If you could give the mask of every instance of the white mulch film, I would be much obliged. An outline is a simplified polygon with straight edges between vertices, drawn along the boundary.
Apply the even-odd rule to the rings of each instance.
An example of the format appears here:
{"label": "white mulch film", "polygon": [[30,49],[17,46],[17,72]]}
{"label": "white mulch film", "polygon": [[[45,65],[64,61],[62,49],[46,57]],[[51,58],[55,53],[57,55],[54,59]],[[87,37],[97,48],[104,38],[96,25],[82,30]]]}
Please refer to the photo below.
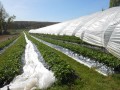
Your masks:
{"label": "white mulch film", "polygon": [[72,20],[71,20],[56,24],[41,28],[37,29],[33,29],[28,32],[30,33],[37,33],[46,34],[63,35],[67,35],[71,36],[73,35],[80,38],[81,39],[86,42],[95,45],[105,47],[110,53],[119,58],[120,58],[120,6],[116,7],[114,7],[109,9],[103,10],[105,11],[100,11],[96,13],[89,15],[85,16]]}
{"label": "white mulch film", "polygon": [[47,70],[39,60],[38,58],[38,54],[35,52],[34,47],[30,40],[27,39],[26,34],[25,37],[27,43],[25,51],[25,64],[23,68],[23,74],[19,75],[15,78],[14,79],[10,84],[2,88],[0,90],[7,90],[7,88],[9,85],[10,90],[34,90],[36,88],[45,89],[51,86],[55,81],[55,77],[53,72],[48,70],[48,68]]}

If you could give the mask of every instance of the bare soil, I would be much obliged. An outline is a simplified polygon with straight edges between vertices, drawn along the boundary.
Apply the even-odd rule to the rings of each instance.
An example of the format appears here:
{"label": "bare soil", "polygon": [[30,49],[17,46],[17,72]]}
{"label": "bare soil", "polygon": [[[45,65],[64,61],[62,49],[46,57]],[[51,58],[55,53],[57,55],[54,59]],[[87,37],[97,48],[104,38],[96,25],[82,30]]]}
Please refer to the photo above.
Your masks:
{"label": "bare soil", "polygon": [[17,35],[0,35],[0,42],[4,41],[13,37]]}

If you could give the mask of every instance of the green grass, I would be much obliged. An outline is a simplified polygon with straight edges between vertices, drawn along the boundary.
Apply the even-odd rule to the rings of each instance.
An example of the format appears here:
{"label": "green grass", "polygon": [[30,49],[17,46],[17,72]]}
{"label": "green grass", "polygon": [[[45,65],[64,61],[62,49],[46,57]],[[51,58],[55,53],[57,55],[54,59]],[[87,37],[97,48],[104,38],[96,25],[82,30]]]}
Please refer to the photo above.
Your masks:
{"label": "green grass", "polygon": [[[70,90],[119,90],[120,90],[120,85],[119,87],[120,83],[120,75],[117,75],[105,77],[99,74],[93,70],[88,68],[83,65],[81,65],[81,64],[77,62],[65,55],[60,52],[55,50],[55,52],[59,54],[60,56],[64,58],[64,61],[65,59],[70,66],[71,64],[71,66],[82,79],[83,80],[79,83],[80,82],[76,83],[79,84],[72,87],[74,88]],[[61,88],[60,86],[55,86],[53,87],[52,87],[48,90],[60,90],[59,87]],[[65,90],[69,90],[68,88],[65,88]],[[64,89],[60,89],[62,90]],[[118,77],[115,77],[116,76]]]}
{"label": "green grass", "polygon": [[[71,86],[67,85],[59,85],[55,84],[51,86],[53,87],[48,88],[48,90],[120,90],[120,76],[119,74],[115,74],[111,76],[106,77],[98,73],[92,69],[89,68],[77,62],[64,54],[56,50],[51,48],[53,52],[54,52],[60,56],[62,60],[63,60],[68,63],[71,67],[73,69],[74,69],[77,74],[81,79],[80,80],[76,80],[76,83],[75,81],[74,85]],[[38,42],[37,40],[36,42]]]}
{"label": "green grass", "polygon": [[21,71],[20,71],[22,63],[21,61],[21,57],[24,51],[25,45],[26,43],[23,35],[21,36],[20,37],[15,43],[15,44],[6,49],[5,52],[3,52],[0,56],[0,87],[4,85],[2,84],[8,84],[16,75],[20,74]]}
{"label": "green grass", "polygon": [[62,41],[55,40],[48,38],[44,38],[40,36],[36,35],[35,34],[36,37],[48,42],[53,44],[61,46],[70,50],[74,52],[80,54],[78,55],[83,55],[84,57],[88,57],[95,60],[105,64],[106,65],[112,68],[114,68],[115,71],[120,72],[120,59],[117,58],[109,53],[105,53],[98,50],[95,50],[90,48],[75,44],[70,43],[66,43]]}

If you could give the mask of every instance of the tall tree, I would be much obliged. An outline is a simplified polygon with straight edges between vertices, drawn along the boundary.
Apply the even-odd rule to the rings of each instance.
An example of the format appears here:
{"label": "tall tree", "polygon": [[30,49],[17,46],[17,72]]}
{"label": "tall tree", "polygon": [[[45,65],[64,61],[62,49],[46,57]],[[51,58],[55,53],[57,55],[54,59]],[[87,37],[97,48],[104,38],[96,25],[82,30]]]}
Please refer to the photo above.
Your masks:
{"label": "tall tree", "polygon": [[8,16],[8,14],[5,10],[1,2],[0,3],[0,34],[2,34],[4,30],[3,29],[5,28],[3,28],[5,20]]}
{"label": "tall tree", "polygon": [[0,3],[0,34],[7,33],[7,31],[9,24],[14,20],[12,19],[16,19],[15,18],[14,14],[13,16],[9,16],[9,15],[4,8],[1,2]]}
{"label": "tall tree", "polygon": [[3,23],[3,31],[4,29],[3,33],[7,33],[8,28],[11,22],[13,22],[13,20],[17,17],[13,15],[14,16],[11,16],[7,18],[6,19]]}
{"label": "tall tree", "polygon": [[112,8],[110,7],[120,6],[120,0],[110,0],[110,4],[109,7]]}
{"label": "tall tree", "polygon": [[4,10],[3,6],[0,1],[0,34],[2,34],[2,26],[3,20],[3,16],[4,12],[3,14]]}

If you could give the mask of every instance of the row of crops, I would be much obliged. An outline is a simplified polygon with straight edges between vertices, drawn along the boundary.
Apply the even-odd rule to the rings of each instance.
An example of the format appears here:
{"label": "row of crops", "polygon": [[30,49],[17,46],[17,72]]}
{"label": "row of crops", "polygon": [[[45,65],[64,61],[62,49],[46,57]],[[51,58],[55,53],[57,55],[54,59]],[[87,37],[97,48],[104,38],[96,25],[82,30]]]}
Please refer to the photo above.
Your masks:
{"label": "row of crops", "polygon": [[[57,40],[62,41],[69,43],[77,44],[87,47],[92,48],[98,50],[99,50],[106,53],[107,51],[106,52],[105,48],[98,46],[92,45],[88,43],[83,41],[79,38],[74,36],[69,36],[65,35],[61,36],[62,35],[57,35],[43,34],[36,34],[36,35],[40,36],[39,35],[44,38],[48,38]],[[32,33],[31,34],[32,36]],[[33,35],[34,35],[34,34],[33,33]]]}
{"label": "row of crops", "polygon": [[[120,88],[119,83],[120,85],[119,74],[113,74],[112,76],[106,77],[103,76],[98,73],[93,69],[91,69],[77,62],[71,58],[64,54],[46,45],[30,36],[27,32],[27,38],[32,41],[32,43],[36,46],[38,50],[41,54],[49,68],[48,69],[54,73],[56,80],[56,82],[47,90],[89,90],[102,90],[100,89],[107,90],[119,90]],[[4,51],[0,56],[0,83],[1,87],[5,85],[10,83],[16,76],[22,73],[21,67],[22,69],[23,65],[23,64],[21,60],[22,56],[24,53],[26,42],[23,34],[21,34],[21,35],[15,43]],[[67,45],[66,47],[69,47],[68,49],[76,51],[78,53],[79,50],[82,49],[74,45],[78,45],[78,44],[66,43],[61,40],[61,41],[47,38],[36,35],[35,35],[36,37],[51,43],[54,41],[54,44],[59,45],[60,45],[65,48],[65,44]],[[39,84],[37,83],[33,85],[33,83],[35,82],[30,82],[30,84],[32,83],[32,87],[35,87]],[[17,83],[17,85],[21,86],[21,84]],[[74,46],[77,49],[73,49]],[[24,80],[24,76],[22,80],[20,80],[20,81]],[[40,80],[42,79],[38,78],[36,79]],[[83,54],[81,51],[80,54]],[[32,57],[33,59],[36,57]],[[33,53],[31,52],[30,52],[28,53]],[[45,78],[47,76],[46,74]],[[27,77],[26,80],[27,82]],[[26,84],[22,85],[23,86]],[[71,46],[69,45],[71,44]],[[85,50],[84,52],[86,52]],[[29,85],[28,83],[27,85]],[[86,57],[86,54],[85,55]],[[34,73],[33,74],[34,76]]]}
{"label": "row of crops", "polygon": [[[46,35],[46,38],[45,35],[41,34],[43,35],[39,34],[41,35],[37,34],[31,34],[43,40],[51,43],[57,45],[67,48],[72,51],[79,54],[79,55],[83,55],[84,57],[88,57],[95,60],[100,61],[98,62],[103,63],[108,66],[115,69],[114,70],[114,71],[119,72],[120,72],[120,60],[109,53],[106,53],[102,51],[93,49],[82,45],[80,44],[75,44],[64,42],[64,37],[65,39],[66,41],[70,41],[70,39],[72,43],[73,42],[80,43],[80,40],[79,42],[77,41],[78,39],[73,36],[72,37],[68,36],[63,36],[63,37],[61,36],[57,36],[59,37],[52,35]],[[83,43],[82,40],[81,43]],[[55,38],[53,39],[50,38]],[[61,41],[58,40],[63,40]]]}
{"label": "row of crops", "polygon": [[[21,67],[23,63],[22,64],[21,58],[24,53],[23,54],[25,47],[25,40],[23,36],[23,35],[21,36],[20,37],[15,44],[10,47],[3,53],[2,53],[0,57],[1,61],[0,73],[1,77],[0,75],[1,80],[0,80],[1,82],[0,83],[1,87],[10,83],[13,79],[13,78],[22,73]],[[69,64],[68,64],[64,61],[63,61],[59,55],[54,52],[51,48],[41,43],[36,41],[35,39],[30,38],[30,35],[29,37],[36,45],[40,51],[43,57],[49,66],[49,69],[53,71],[55,75],[57,82],[56,80],[56,84],[57,84],[61,85],[59,84],[69,85],[73,84],[76,79],[78,78],[80,79],[75,72],[76,71],[72,69]],[[48,51],[49,48],[49,53]],[[14,46],[14,50],[13,48]],[[10,69],[7,69],[8,68]]]}
{"label": "row of crops", "polygon": [[[16,75],[20,74],[21,71],[20,71],[22,67],[20,66],[22,66],[21,57],[24,51],[25,45],[26,44],[25,41],[24,37],[22,34],[19,39],[15,42],[15,44],[6,49],[1,55],[0,53],[0,87],[2,87],[2,86],[7,84],[11,82]],[[14,38],[9,41],[12,41],[16,38]],[[3,47],[4,46],[6,46],[6,43],[4,43]],[[9,40],[5,41],[6,42],[9,42],[7,41]]]}
{"label": "row of crops", "polygon": [[[104,77],[99,74],[93,70],[86,67],[85,66],[78,63],[72,59],[58,51],[52,48],[51,48],[37,40],[37,39],[35,40],[34,38],[30,37],[28,38],[33,41],[37,46],[40,52],[52,70],[54,71],[54,69],[52,69],[51,64],[57,66],[56,69],[60,70],[59,71],[63,70],[63,71],[65,70],[61,69],[65,62],[69,65],[70,65],[71,69],[73,69],[75,72],[74,73],[76,76],[75,80],[73,77],[72,84],[62,85],[60,85],[65,83],[63,82],[60,84],[55,84],[50,88],[48,89],[51,90],[85,90],[89,88],[91,90],[93,90],[93,88],[96,90],[102,90],[100,89],[107,90],[112,90],[112,88],[113,86],[114,88],[118,89],[119,80],[118,78],[118,82],[115,81],[113,85],[113,83],[111,81],[108,85],[112,84],[112,87],[108,87],[107,84],[107,82],[110,82],[105,79],[107,79],[107,77]],[[61,58],[61,62],[64,62],[63,65],[62,65],[58,63],[59,61],[59,57]],[[113,78],[117,76],[109,76],[112,78]],[[115,87],[114,86],[115,83],[116,84]],[[73,82],[73,80],[74,80],[76,81]],[[58,62],[56,61],[57,59],[58,61]],[[90,82],[92,83],[87,83]],[[39,38],[38,36],[37,38]],[[53,59],[53,63],[52,61]],[[60,68],[57,68],[58,67]]]}
{"label": "row of crops", "polygon": [[78,77],[75,72],[70,66],[70,65],[65,62],[65,60],[62,60],[61,57],[62,56],[60,56],[56,53],[55,53],[53,49],[48,46],[43,44],[44,43],[39,42],[31,37],[29,37],[31,41],[35,44],[36,44],[37,47],[40,52],[48,65],[49,65],[49,69],[53,71],[55,75],[55,76],[57,79],[57,83],[62,84],[68,84],[73,83],[76,78]]}

